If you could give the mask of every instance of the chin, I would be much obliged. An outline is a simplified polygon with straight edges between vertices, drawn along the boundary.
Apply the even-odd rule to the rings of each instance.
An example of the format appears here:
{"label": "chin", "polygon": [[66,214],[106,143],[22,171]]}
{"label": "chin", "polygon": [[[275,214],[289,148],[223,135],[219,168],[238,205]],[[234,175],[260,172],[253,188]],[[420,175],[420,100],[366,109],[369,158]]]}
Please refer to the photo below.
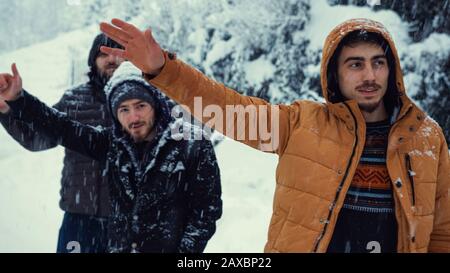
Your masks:
{"label": "chin", "polygon": [[370,113],[371,113],[378,109],[381,105],[381,101],[376,101],[378,102],[373,102],[369,103],[365,102],[361,103],[358,103],[359,108],[363,111]]}
{"label": "chin", "polygon": [[133,137],[134,142],[139,143],[144,141],[145,139],[141,137]]}

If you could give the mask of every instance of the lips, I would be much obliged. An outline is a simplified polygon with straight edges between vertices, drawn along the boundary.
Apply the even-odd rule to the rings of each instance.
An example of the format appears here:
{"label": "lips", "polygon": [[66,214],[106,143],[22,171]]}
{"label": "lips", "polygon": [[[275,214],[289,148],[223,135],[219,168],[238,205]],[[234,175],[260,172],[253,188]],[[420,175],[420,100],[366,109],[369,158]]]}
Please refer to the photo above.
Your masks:
{"label": "lips", "polygon": [[361,94],[365,96],[372,96],[376,94],[379,89],[380,88],[372,87],[367,87],[365,88],[361,88],[356,90]]}
{"label": "lips", "polygon": [[363,90],[358,90],[359,92],[366,93],[373,93],[377,91],[379,89],[361,89]]}
{"label": "lips", "polygon": [[135,130],[140,128],[144,126],[144,124],[142,123],[137,123],[139,124],[134,124],[130,125],[130,129],[131,129]]}

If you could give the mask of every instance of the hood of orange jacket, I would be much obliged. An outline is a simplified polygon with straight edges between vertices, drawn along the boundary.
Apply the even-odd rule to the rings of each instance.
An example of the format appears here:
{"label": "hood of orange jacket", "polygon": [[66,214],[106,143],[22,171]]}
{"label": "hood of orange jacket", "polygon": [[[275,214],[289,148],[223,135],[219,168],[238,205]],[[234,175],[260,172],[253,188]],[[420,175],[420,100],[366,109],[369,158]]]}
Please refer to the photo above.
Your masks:
{"label": "hood of orange jacket", "polygon": [[360,18],[361,19],[352,19],[344,22],[333,29],[326,39],[323,47],[321,67],[321,79],[322,93],[328,103],[342,102],[340,101],[333,101],[332,96],[334,92],[341,92],[338,90],[331,90],[329,75],[331,62],[342,40],[349,34],[355,31],[362,31],[380,34],[388,44],[388,58],[393,58],[393,67],[390,67],[390,73],[395,73],[390,75],[389,80],[390,82],[388,88],[391,89],[387,91],[386,96],[391,92],[392,96],[388,98],[392,100],[389,104],[398,109],[391,109],[390,114],[394,114],[394,121],[397,116],[401,106],[407,107],[411,104],[411,100],[407,97],[403,79],[403,74],[401,69],[399,56],[392,37],[384,26],[380,23],[372,20]]}

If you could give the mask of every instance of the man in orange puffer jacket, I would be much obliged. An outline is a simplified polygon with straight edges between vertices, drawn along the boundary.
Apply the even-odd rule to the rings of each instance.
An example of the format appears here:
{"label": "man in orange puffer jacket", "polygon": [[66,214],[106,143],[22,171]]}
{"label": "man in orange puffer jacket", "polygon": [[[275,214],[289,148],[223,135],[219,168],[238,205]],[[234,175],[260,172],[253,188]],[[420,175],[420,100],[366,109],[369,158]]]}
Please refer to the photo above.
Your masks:
{"label": "man in orange puffer jacket", "polygon": [[[450,171],[449,152],[441,127],[411,101],[406,94],[399,58],[391,36],[381,23],[365,19],[352,19],[341,24],[330,33],[325,42],[321,67],[321,82],[325,103],[301,100],[288,105],[271,105],[259,98],[244,96],[214,81],[160,48],[149,30],[144,31],[115,18],[111,24],[102,23],[101,28],[104,33],[124,46],[125,50],[102,47],[103,52],[128,59],[142,71],[145,78],[177,102],[187,106],[197,119],[233,138],[257,149],[278,154],[277,181],[266,252],[450,252]],[[211,119],[196,107],[199,97],[204,105],[215,111],[215,118]],[[219,114],[237,106],[243,106],[237,112],[238,116]],[[272,129],[269,137],[261,132],[262,127]],[[239,116],[243,108],[248,115]]]}

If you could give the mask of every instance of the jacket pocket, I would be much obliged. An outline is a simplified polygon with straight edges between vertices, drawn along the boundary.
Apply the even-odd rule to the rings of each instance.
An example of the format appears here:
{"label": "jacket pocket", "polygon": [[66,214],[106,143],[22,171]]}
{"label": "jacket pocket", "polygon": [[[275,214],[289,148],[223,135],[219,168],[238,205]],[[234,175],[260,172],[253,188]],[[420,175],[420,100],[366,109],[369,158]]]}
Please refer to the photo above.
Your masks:
{"label": "jacket pocket", "polygon": [[411,163],[411,159],[409,154],[407,152],[405,155],[405,167],[409,181],[411,185],[412,199],[412,205],[415,206],[416,200],[415,190],[415,186],[414,177],[416,174],[412,168]]}

